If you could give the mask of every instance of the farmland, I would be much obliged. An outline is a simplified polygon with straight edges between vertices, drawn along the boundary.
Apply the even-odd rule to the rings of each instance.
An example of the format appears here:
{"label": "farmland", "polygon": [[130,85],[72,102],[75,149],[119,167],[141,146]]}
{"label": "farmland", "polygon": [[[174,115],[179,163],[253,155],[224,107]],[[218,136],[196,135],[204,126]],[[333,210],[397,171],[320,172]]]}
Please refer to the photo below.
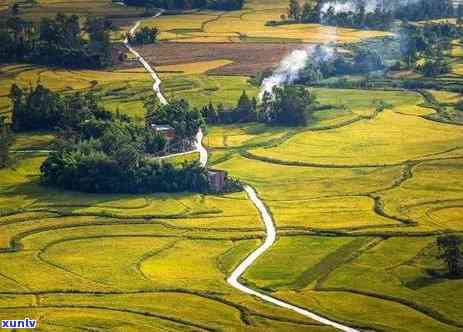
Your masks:
{"label": "farmland", "polygon": [[[463,230],[463,118],[457,104],[463,95],[450,89],[376,89],[317,87],[306,87],[317,96],[320,105],[306,126],[286,127],[257,122],[208,125],[203,142],[209,153],[209,166],[223,171],[254,188],[271,214],[277,231],[276,243],[253,263],[239,279],[244,285],[360,331],[427,332],[463,332],[463,280],[446,277],[446,263],[440,259],[436,239],[443,234],[461,234]],[[234,269],[267,238],[261,216],[244,191],[224,194],[175,193],[141,194],[92,194],[47,187],[40,182],[40,168],[52,145],[56,133],[38,131],[14,133],[10,165],[0,170],[0,319],[38,318],[38,331],[296,331],[330,332],[336,329],[236,290],[226,281]],[[334,42],[332,28],[313,24],[294,24],[269,27],[264,24],[286,12],[287,0],[249,0],[241,12],[189,11],[185,14],[143,19],[142,25],[161,28],[161,43],[136,48],[156,70],[162,81],[161,90],[168,100],[186,99],[192,107],[223,103],[227,108],[233,108],[244,89],[250,97],[258,97],[260,88],[251,82],[251,76],[276,66],[284,56],[304,43]],[[25,88],[40,83],[65,94],[92,91],[100,97],[103,106],[143,121],[145,99],[153,94],[151,77],[139,63],[132,60],[104,70],[71,70],[24,64],[0,65],[0,114],[10,116],[9,88],[13,82]],[[106,0],[74,2],[43,0],[35,7],[23,7],[22,16],[36,18],[62,11],[83,16],[89,13],[115,17],[124,32],[140,15],[141,9],[126,8]],[[457,42],[451,53],[452,73],[436,77],[433,82],[448,82],[445,88],[460,84],[461,46]],[[338,28],[335,41],[343,43],[389,34],[384,32]],[[182,162],[199,159],[199,153],[162,159],[178,167]],[[400,70],[395,77],[423,76]],[[0,0],[0,9],[10,3]]]}

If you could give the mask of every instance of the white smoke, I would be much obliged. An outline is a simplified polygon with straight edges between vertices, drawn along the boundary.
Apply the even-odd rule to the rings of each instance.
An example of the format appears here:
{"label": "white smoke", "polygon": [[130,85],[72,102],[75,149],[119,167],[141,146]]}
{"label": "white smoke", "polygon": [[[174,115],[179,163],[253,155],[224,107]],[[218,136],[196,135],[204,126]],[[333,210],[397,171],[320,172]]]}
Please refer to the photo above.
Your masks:
{"label": "white smoke", "polygon": [[323,15],[324,14],[330,9],[328,8],[332,8],[334,9],[334,13],[336,14],[344,12],[354,12],[356,11],[356,7],[353,2],[337,3],[339,2],[333,1],[329,1],[331,2],[327,2],[321,7],[320,11]]}
{"label": "white smoke", "polygon": [[389,0],[388,1],[382,0],[331,0],[323,3],[320,9],[320,15],[326,14],[326,13],[331,6],[334,10],[335,14],[352,12],[354,13],[358,13],[360,3],[363,2],[365,6],[365,12],[370,13],[374,12],[378,8],[385,10],[390,10],[396,8],[399,6],[415,3],[420,0],[397,0],[393,1]]}
{"label": "white smoke", "polygon": [[265,78],[262,83],[261,90],[259,97],[262,98],[263,94],[268,91],[270,94],[275,86],[279,86],[285,83],[292,83],[298,79],[301,71],[305,66],[310,52],[308,48],[301,50],[294,50],[282,60],[277,68],[270,77]]}
{"label": "white smoke", "polygon": [[301,49],[292,51],[289,55],[285,56],[273,73],[272,75],[264,79],[261,85],[261,90],[258,98],[261,99],[265,92],[272,93],[273,88],[276,86],[280,86],[284,84],[291,84],[298,80],[302,71],[306,66],[309,60],[309,59],[315,62],[325,61],[333,57],[334,53],[334,49],[329,46],[320,46],[316,47],[311,45]]}

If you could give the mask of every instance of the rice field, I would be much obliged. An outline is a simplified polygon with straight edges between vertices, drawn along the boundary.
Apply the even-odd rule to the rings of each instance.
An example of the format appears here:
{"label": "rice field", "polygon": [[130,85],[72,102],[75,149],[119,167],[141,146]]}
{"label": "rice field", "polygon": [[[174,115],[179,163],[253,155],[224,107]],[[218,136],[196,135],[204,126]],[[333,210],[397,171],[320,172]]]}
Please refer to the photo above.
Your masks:
{"label": "rice field", "polygon": [[[215,168],[225,169],[234,176],[254,186],[272,213],[280,233],[278,242],[245,273],[242,280],[249,285],[270,292],[275,296],[353,326],[390,331],[460,331],[461,325],[460,281],[434,276],[446,270],[443,262],[437,259],[436,234],[461,231],[463,193],[460,179],[463,171],[461,138],[459,126],[432,121],[428,116],[433,110],[421,107],[424,101],[419,94],[375,91],[315,89],[320,100],[334,106],[332,117],[339,124],[330,127],[313,124],[304,129],[274,128],[251,135],[252,127],[214,127],[206,141],[211,148]],[[459,94],[431,91],[440,103],[451,104],[459,100]],[[375,115],[372,104],[375,100],[383,100],[390,105],[384,112]],[[346,113],[361,116],[355,122],[342,123]]]}
{"label": "rice field", "polygon": [[[91,195],[51,190],[38,185],[39,166],[44,157],[39,154],[29,154],[18,157],[13,167],[1,170],[0,201],[1,255],[0,293],[9,295],[0,297],[0,316],[13,318],[27,315],[38,319],[39,327],[43,330],[67,331],[82,328],[157,331],[161,329],[180,331],[196,331],[221,329],[258,331],[262,329],[297,331],[330,331],[330,329],[282,310],[249,298],[225,284],[225,276],[240,261],[241,256],[258,245],[262,236],[259,218],[255,209],[242,193],[220,196],[183,194],[173,195]],[[23,273],[26,265],[29,273]]]}
{"label": "rice field", "polygon": [[156,26],[162,30],[160,38],[163,41],[188,42],[188,43],[203,42],[219,43],[224,42],[253,42],[318,43],[341,42],[355,42],[365,38],[375,37],[388,35],[388,33],[377,31],[365,31],[353,29],[341,28],[336,29],[316,24],[294,24],[271,27],[264,24],[270,20],[279,20],[281,15],[286,13],[287,3],[279,2],[275,4],[267,3],[259,5],[253,2],[240,11],[224,12],[207,11],[179,16],[165,16],[142,22],[146,26]]}
{"label": "rice field", "polygon": [[4,65],[0,66],[0,113],[6,115],[10,112],[10,102],[8,96],[12,84],[17,84],[24,88],[41,84],[54,91],[63,93],[79,91],[87,91],[91,89],[102,97],[102,101],[104,106],[113,111],[118,110],[129,115],[136,117],[141,117],[145,114],[143,105],[145,97],[151,94],[152,88],[151,77],[145,72],[143,68],[121,69],[108,70],[104,71],[88,70],[69,70],[25,64],[20,64],[16,65]]}
{"label": "rice field", "polygon": [[[270,127],[264,124],[209,126],[204,142],[209,150],[211,165],[253,186],[272,214],[278,230],[277,242],[241,277],[244,284],[363,331],[423,332],[455,332],[463,330],[461,280],[438,277],[446,267],[437,258],[436,235],[462,231],[463,199],[463,151],[461,127],[434,119],[435,110],[424,107],[424,97],[416,92],[330,89],[313,89],[321,103],[333,106],[315,113],[313,123],[303,128]],[[15,153],[11,166],[0,170],[0,317],[38,319],[39,330],[46,331],[299,331],[328,332],[334,329],[239,292],[228,285],[225,279],[246,256],[261,244],[265,234],[258,212],[244,194],[203,195],[187,193],[139,195],[96,195],[45,188],[40,183],[40,166],[46,156],[45,152]],[[225,13],[206,11],[145,21],[147,25],[161,27],[164,41],[199,43],[206,42],[274,43],[327,42],[334,36],[329,28],[304,24],[265,28],[264,23],[286,11],[287,0],[249,0],[242,11]],[[152,82],[142,68],[101,71],[69,71],[24,65],[0,66],[0,113],[8,114],[8,89],[13,82],[25,87],[39,82],[58,92],[82,91],[95,88],[106,107],[138,117],[143,116],[143,99],[151,93]],[[232,107],[243,90],[255,97],[259,89],[250,84],[247,76],[207,75],[235,63],[227,57],[158,65],[167,99],[186,98],[194,108],[210,103]],[[36,9],[25,9],[23,15],[46,15],[66,6],[65,12],[125,14],[107,0],[66,2],[43,0]],[[48,133],[16,134],[14,150],[46,150],[54,136]],[[338,41],[353,41],[382,33],[337,29]],[[455,92],[430,91],[437,101],[451,109],[461,96]],[[176,164],[197,158],[197,153],[168,159]],[[381,114],[375,110],[379,100],[389,105]]]}
{"label": "rice field", "polygon": [[[227,170],[231,175],[254,186],[272,213],[279,232],[277,243],[244,274],[242,282],[350,326],[381,331],[406,331],[410,325],[417,331],[458,331],[461,323],[459,292],[461,288],[460,280],[436,279],[429,271],[442,271],[444,267],[436,258],[436,233],[461,231],[463,151],[458,127],[433,121],[424,117],[430,110],[420,106],[424,101],[420,95],[409,93],[316,89],[319,100],[333,107],[316,114],[314,122],[306,128],[269,127],[263,124],[211,126],[205,139],[215,168]],[[83,328],[134,331],[193,331],[210,330],[249,331],[328,331],[332,329],[242,294],[229,286],[225,280],[234,267],[261,243],[264,235],[259,215],[243,193],[216,196],[191,194],[123,195],[93,195],[43,188],[39,182],[39,167],[45,156],[42,152],[15,155],[13,166],[0,171],[0,295],[0,315],[38,317],[42,330],[61,331]],[[17,136],[15,149],[30,150],[46,148],[53,137],[46,132]],[[189,72],[189,66],[181,73],[163,73],[164,82],[182,82],[180,78],[208,83],[205,74]],[[381,113],[374,112],[377,100],[386,101],[390,106]],[[213,77],[218,87],[239,78]],[[432,92],[442,102],[458,96]],[[183,92],[174,83],[170,90],[178,96]],[[307,157],[301,161],[288,158],[292,153]],[[175,163],[198,156],[175,157]],[[193,102],[203,97],[197,92]],[[24,274],[24,265],[31,273]]]}
{"label": "rice field", "polygon": [[17,1],[11,0],[0,0],[0,11],[6,11],[12,4],[19,3],[19,12],[22,18],[29,20],[37,21],[44,17],[54,17],[58,13],[75,14],[83,17],[89,15],[102,16],[106,16],[114,18],[125,18],[130,17],[134,18],[143,13],[143,10],[132,7],[128,8],[119,4],[115,1],[109,0],[96,0],[92,1],[88,0],[75,0],[71,1],[53,0],[38,0],[36,5],[32,5],[22,0]]}
{"label": "rice field", "polygon": [[236,106],[237,101],[243,90],[247,92],[248,96],[252,97],[257,96],[259,89],[248,82],[249,78],[244,76],[208,76],[204,74],[192,74],[188,75],[180,74],[178,75],[168,74],[162,82],[161,88],[168,98],[173,99],[184,99],[188,101],[192,107],[196,107],[200,108],[212,102],[216,106],[221,103],[230,108]]}

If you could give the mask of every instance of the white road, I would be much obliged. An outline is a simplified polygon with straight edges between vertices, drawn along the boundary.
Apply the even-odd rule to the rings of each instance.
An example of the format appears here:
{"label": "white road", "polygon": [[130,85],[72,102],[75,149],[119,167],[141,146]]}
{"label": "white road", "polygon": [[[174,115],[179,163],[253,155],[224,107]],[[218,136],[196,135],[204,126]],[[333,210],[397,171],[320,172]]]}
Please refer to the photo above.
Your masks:
{"label": "white road", "polygon": [[244,188],[248,196],[258,210],[260,214],[266,230],[266,237],[264,243],[248,256],[232,273],[226,281],[235,288],[243,292],[279,306],[290,310],[321,323],[327,325],[331,326],[339,330],[347,332],[360,332],[357,330],[346,326],[320,316],[307,310],[285,302],[250,288],[240,283],[239,279],[243,274],[256,260],[260,256],[268,250],[273,245],[276,240],[276,236],[277,232],[272,218],[265,205],[257,195],[256,191],[250,185],[245,185]]}
{"label": "white road", "polygon": [[206,167],[208,159],[208,154],[207,149],[203,146],[202,142],[203,138],[203,133],[201,129],[199,129],[196,136],[195,145],[195,149],[193,150],[180,153],[172,154],[160,157],[161,160],[173,157],[181,156],[199,152],[200,156],[199,160],[200,164],[202,167]]}
{"label": "white road", "polygon": [[[346,332],[360,332],[357,330],[335,322],[320,316],[305,309],[290,304],[250,288],[240,283],[239,279],[243,274],[255,261],[259,257],[269,249],[275,243],[277,232],[272,217],[264,204],[257,195],[256,191],[248,184],[244,188],[249,198],[258,210],[260,214],[266,230],[266,237],[264,243],[247,257],[232,273],[227,280],[230,285],[243,292],[256,297],[273,304],[300,314],[313,320]],[[124,43],[130,52],[136,56],[139,61],[151,75],[154,81],[153,90],[162,105],[166,105],[168,102],[160,90],[161,80],[155,71],[143,57],[129,45],[127,38]],[[205,168],[208,160],[208,154],[207,149],[202,145],[203,133],[199,128],[195,141],[196,150],[191,151],[177,155],[192,153],[198,151],[200,154],[200,164]],[[132,35],[140,25],[139,20],[130,31]],[[159,12],[155,17],[161,16],[162,12]]]}
{"label": "white road", "polygon": [[[143,57],[134,49],[130,45],[127,38],[123,41],[126,47],[137,59],[151,75],[154,82],[153,86],[153,90],[162,105],[168,104],[167,100],[162,93],[161,88],[160,90],[161,81],[159,77],[155,71]],[[129,32],[132,36],[139,26],[142,21],[137,21],[135,25],[131,29]],[[159,17],[163,12],[162,10],[153,17]]]}

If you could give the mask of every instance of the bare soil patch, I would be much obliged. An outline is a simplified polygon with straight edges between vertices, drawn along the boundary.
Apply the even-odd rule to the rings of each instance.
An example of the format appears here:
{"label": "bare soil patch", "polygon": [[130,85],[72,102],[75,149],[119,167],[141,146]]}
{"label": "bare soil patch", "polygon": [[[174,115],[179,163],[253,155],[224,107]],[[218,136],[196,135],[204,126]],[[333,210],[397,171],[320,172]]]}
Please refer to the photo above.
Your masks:
{"label": "bare soil patch", "polygon": [[165,65],[171,65],[221,59],[228,59],[234,63],[210,70],[207,74],[224,75],[254,75],[259,72],[277,65],[283,57],[295,49],[301,48],[301,44],[296,44],[272,43],[268,44],[258,43],[163,43],[156,45],[147,45],[137,48],[141,55],[154,66]]}

